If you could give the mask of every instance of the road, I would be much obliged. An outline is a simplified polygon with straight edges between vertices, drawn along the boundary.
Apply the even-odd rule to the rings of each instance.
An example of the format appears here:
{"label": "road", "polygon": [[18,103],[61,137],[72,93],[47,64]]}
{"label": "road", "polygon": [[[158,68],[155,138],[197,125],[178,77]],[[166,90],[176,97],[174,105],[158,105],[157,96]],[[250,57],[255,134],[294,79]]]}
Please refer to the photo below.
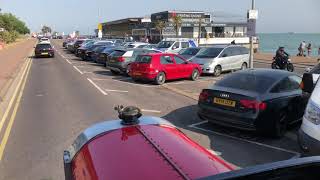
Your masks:
{"label": "road", "polygon": [[[296,131],[297,127],[293,127],[291,131],[284,138],[276,140],[258,136],[254,134],[210,125],[198,119],[196,114],[197,102],[194,98],[175,90],[179,88],[189,87],[206,86],[215,82],[219,78],[207,77],[202,77],[200,81],[196,82],[185,80],[170,82],[163,86],[158,86],[150,84],[137,84],[131,81],[129,77],[114,76],[102,66],[89,62],[83,62],[63,49],[60,41],[52,41],[57,51],[55,58],[42,58],[32,59],[32,64],[23,94],[2,159],[0,163],[0,179],[63,179],[63,172],[62,153],[73,141],[80,132],[92,124],[106,120],[117,119],[117,114],[112,108],[117,105],[134,105],[143,109],[143,114],[163,117],[171,122],[197,142],[236,166],[243,167],[287,159],[299,156],[299,150],[296,140]],[[256,67],[268,67],[271,65],[259,63]],[[297,68],[298,72],[303,73],[303,68]],[[0,132],[0,141],[4,133]],[[186,91],[185,93],[193,93]]]}

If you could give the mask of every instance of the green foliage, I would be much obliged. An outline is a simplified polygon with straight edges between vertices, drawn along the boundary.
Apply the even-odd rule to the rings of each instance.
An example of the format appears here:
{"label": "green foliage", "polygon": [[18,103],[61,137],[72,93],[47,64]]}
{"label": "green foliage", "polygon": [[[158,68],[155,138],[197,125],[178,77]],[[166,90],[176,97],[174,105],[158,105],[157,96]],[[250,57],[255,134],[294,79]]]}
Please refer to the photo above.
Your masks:
{"label": "green foliage", "polygon": [[162,38],[163,30],[166,26],[166,23],[163,21],[156,21],[155,26],[155,28],[160,32],[161,40]]}
{"label": "green foliage", "polygon": [[16,17],[10,13],[2,13],[4,14],[0,14],[0,27],[5,29],[5,31],[4,32],[0,32],[0,41],[2,41],[6,43],[10,43],[15,41],[19,36],[19,34],[26,34],[30,33],[30,31],[23,21],[20,20]]}
{"label": "green foliage", "polygon": [[173,16],[175,17],[172,17],[173,22],[176,34],[176,37],[178,37],[179,28],[181,27],[182,23],[182,17],[178,16]]}
{"label": "green foliage", "polygon": [[51,28],[47,26],[43,26],[41,30],[43,34],[50,33],[52,32],[52,29]]}

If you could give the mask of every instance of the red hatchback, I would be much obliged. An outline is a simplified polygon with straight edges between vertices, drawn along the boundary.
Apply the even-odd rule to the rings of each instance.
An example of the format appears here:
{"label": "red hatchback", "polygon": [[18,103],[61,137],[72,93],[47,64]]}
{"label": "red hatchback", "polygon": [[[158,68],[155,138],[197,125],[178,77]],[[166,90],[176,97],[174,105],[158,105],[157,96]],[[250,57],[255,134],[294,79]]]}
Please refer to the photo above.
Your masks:
{"label": "red hatchback", "polygon": [[202,71],[201,67],[197,64],[192,63],[187,61],[180,56],[174,54],[168,53],[156,53],[154,54],[142,55],[138,56],[134,63],[130,64],[130,71],[129,75],[135,80],[149,80],[153,81],[157,84],[163,84],[167,80],[172,80],[176,79],[189,78],[192,80],[197,80],[200,75]]}

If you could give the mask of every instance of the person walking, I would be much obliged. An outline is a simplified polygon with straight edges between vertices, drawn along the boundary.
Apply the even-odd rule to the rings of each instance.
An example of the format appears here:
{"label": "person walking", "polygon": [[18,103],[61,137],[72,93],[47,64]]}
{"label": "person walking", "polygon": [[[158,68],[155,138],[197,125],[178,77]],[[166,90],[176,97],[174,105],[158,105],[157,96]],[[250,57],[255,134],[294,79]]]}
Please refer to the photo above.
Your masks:
{"label": "person walking", "polygon": [[308,55],[310,58],[312,50],[312,46],[310,42],[307,47]]}
{"label": "person walking", "polygon": [[304,53],[306,46],[305,40],[304,42],[303,40],[300,44],[299,49],[299,55],[301,56],[305,56]]}

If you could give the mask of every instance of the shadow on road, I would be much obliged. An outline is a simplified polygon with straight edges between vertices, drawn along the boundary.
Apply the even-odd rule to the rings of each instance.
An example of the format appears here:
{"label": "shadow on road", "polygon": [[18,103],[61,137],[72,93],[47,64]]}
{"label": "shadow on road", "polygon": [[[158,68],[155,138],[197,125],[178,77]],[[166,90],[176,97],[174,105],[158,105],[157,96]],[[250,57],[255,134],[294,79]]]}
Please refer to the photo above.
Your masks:
{"label": "shadow on road", "polygon": [[[286,136],[280,139],[274,139],[260,135],[254,132],[243,131],[237,129],[224,127],[207,123],[199,118],[197,115],[197,105],[192,105],[190,106],[186,106],[175,110],[162,117],[163,118],[169,121],[179,128],[183,128],[185,132],[191,131],[191,137],[199,143],[212,149],[228,162],[240,167],[245,167],[277,161],[289,159],[295,156],[299,156],[299,149],[296,137],[297,128],[295,127],[290,129]],[[202,123],[193,127],[191,125],[196,123]]]}

